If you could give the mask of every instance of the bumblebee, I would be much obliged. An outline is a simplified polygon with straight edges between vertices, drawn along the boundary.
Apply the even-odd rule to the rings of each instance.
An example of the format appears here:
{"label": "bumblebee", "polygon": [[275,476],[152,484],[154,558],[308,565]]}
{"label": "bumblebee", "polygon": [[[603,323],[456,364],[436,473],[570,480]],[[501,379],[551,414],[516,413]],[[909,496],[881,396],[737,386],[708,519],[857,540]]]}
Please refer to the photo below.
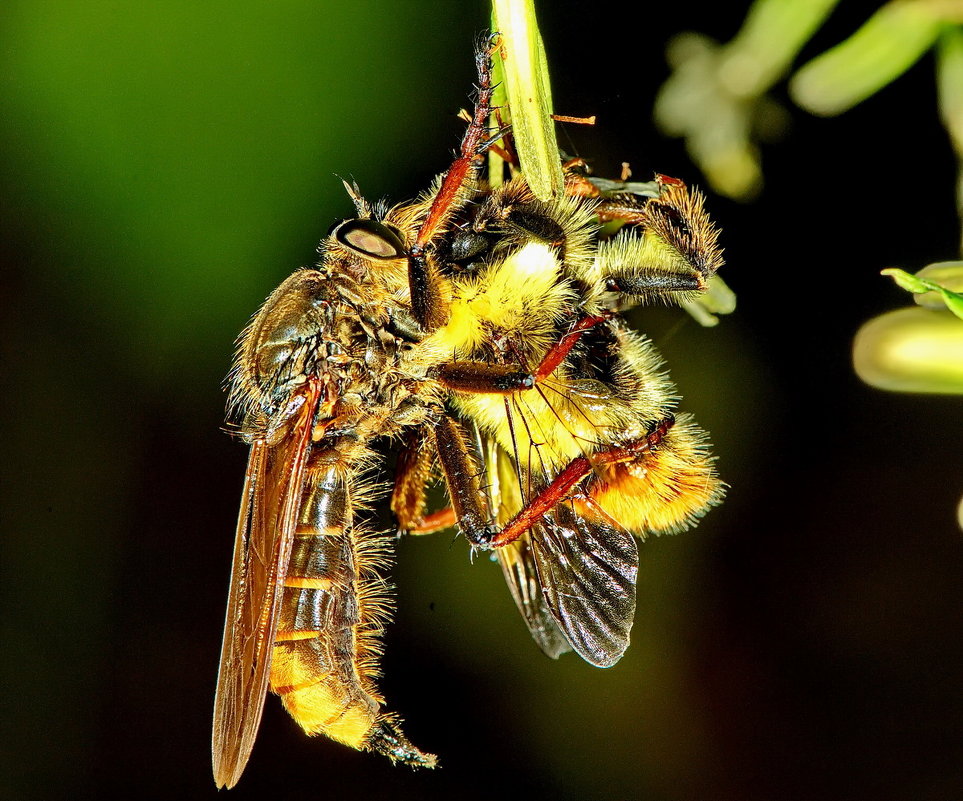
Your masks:
{"label": "bumblebee", "polygon": [[[701,195],[662,175],[645,189],[589,178],[577,163],[568,165],[565,196],[546,203],[535,199],[521,175],[493,190],[480,171],[492,135],[487,129],[492,91],[487,50],[478,49],[478,99],[457,158],[429,192],[411,203],[390,208],[364,200],[356,186],[347,186],[357,212],[321,241],[318,264],[296,271],[273,292],[242,334],[230,380],[229,420],[251,448],[238,524],[214,715],[213,760],[216,784],[232,786],[239,780],[254,742],[268,690],[275,692],[302,729],[414,766],[434,767],[436,758],[410,744],[376,687],[380,641],[391,606],[386,580],[390,539],[365,523],[366,511],[387,488],[376,477],[380,439],[403,443],[390,503],[403,532],[424,533],[455,523],[473,547],[495,551],[520,609],[539,646],[553,657],[571,648],[594,665],[614,665],[627,646],[634,613],[638,552],[634,535],[685,529],[723,496],[703,434],[687,415],[674,413],[677,399],[651,344],[629,328],[618,312],[638,302],[690,300],[721,265],[716,230],[704,212]],[[426,515],[426,491],[438,464],[451,507]],[[607,219],[623,226],[615,236],[602,240],[599,225]]]}

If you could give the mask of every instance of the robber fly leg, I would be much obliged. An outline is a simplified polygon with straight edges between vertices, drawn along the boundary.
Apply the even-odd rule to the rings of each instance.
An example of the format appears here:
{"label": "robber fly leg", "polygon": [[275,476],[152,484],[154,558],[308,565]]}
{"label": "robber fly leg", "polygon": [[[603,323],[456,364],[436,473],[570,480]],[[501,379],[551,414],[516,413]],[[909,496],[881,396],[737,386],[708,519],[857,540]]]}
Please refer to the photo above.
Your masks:
{"label": "robber fly leg", "polygon": [[473,545],[487,548],[498,529],[493,523],[487,494],[480,481],[481,472],[478,460],[469,448],[467,438],[460,424],[447,415],[442,415],[433,430],[438,455],[445,478],[454,513],[461,531]]}
{"label": "robber fly leg", "polygon": [[578,321],[569,332],[546,352],[534,374],[536,381],[543,380],[552,374],[564,360],[568,354],[584,333],[595,326],[608,320],[612,316],[603,314],[598,316],[587,316]]}
{"label": "robber fly leg", "polygon": [[510,364],[491,364],[483,362],[450,362],[434,368],[430,373],[431,377],[439,381],[448,388],[455,391],[476,394],[510,394],[520,390],[529,389],[535,385],[536,376],[529,371]]}
{"label": "robber fly leg", "polygon": [[451,362],[439,366],[432,371],[432,377],[440,381],[448,388],[455,391],[480,394],[507,394],[531,388],[538,382],[548,378],[564,360],[574,346],[586,331],[610,319],[611,315],[605,314],[596,316],[587,316],[577,321],[561,339],[547,351],[533,373],[511,364],[492,364],[481,362]]}
{"label": "robber fly leg", "polygon": [[396,464],[394,485],[391,496],[390,507],[398,522],[400,531],[413,531],[423,522],[426,503],[426,489],[431,473],[434,457],[434,450],[430,440],[430,434],[422,429],[411,429],[407,431]]}
{"label": "robber fly leg", "polygon": [[634,461],[643,453],[656,449],[674,423],[674,418],[670,416],[659,423],[646,437],[587,456],[578,456],[557,474],[554,480],[533,497],[528,502],[491,540],[490,547],[495,548],[510,544],[527,532],[558,504],[570,497],[573,491],[596,467]]}
{"label": "robber fly leg", "polygon": [[429,245],[438,234],[444,231],[452,213],[458,209],[464,201],[463,188],[473,180],[481,164],[482,157],[492,143],[487,126],[493,92],[489,48],[479,46],[475,56],[478,75],[478,93],[473,116],[461,144],[460,154],[446,173],[410,250],[408,262],[409,282],[413,314],[423,329],[430,332],[444,325],[448,321],[449,312],[447,302],[442,293],[440,275],[428,252]]}
{"label": "robber fly leg", "polygon": [[453,527],[459,522],[455,510],[451,507],[447,507],[425,515],[418,524],[407,531],[408,534],[415,535],[427,535]]}
{"label": "robber fly leg", "polygon": [[[464,534],[477,547],[501,547],[518,539],[559,503],[569,497],[576,486],[597,467],[624,462],[631,462],[647,451],[655,449],[675,422],[671,415],[659,423],[646,437],[587,456],[576,457],[543,489],[538,493],[499,531],[492,526],[487,499],[480,487],[476,460],[469,450],[461,427],[452,418],[444,417],[434,431],[440,460],[445,474],[454,511]],[[485,394],[507,394],[534,386],[540,373],[550,374],[574,343],[561,340],[557,351],[552,348],[535,375],[509,365],[491,365],[483,363],[450,363],[439,367],[434,376],[455,391]],[[585,318],[569,336],[580,334],[604,318]]]}

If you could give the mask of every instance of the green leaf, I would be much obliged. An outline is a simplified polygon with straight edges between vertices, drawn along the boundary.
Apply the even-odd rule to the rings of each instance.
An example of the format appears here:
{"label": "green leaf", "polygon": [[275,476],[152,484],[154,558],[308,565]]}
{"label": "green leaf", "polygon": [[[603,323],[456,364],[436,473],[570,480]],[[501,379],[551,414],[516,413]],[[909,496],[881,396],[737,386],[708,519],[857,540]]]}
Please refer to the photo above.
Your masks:
{"label": "green leaf", "polygon": [[948,309],[959,318],[963,321],[963,295],[941,288],[940,291],[944,301]]}
{"label": "green leaf", "polygon": [[935,42],[943,25],[937,12],[922,2],[888,2],[848,39],[804,65],[791,80],[789,89],[795,103],[815,114],[831,116],[844,112],[870,96],[902,74],[920,58]]}
{"label": "green leaf", "polygon": [[504,81],[514,137],[521,168],[532,191],[541,201],[562,194],[564,185],[554,124],[551,118],[552,102],[546,55],[536,21],[533,0],[493,0],[493,29],[501,35],[500,53],[503,60]]}
{"label": "green leaf", "polygon": [[[958,317],[963,319],[963,294],[956,292],[937,282],[921,277],[923,273],[939,265],[932,265],[922,270],[918,275],[913,275],[897,268],[887,268],[880,273],[892,277],[897,284],[904,289],[918,295],[933,292],[938,293],[946,307]],[[960,267],[951,268],[958,272]]]}
{"label": "green leaf", "polygon": [[908,291],[919,294],[928,291],[926,282],[909,273],[897,268],[888,268],[881,271],[881,275],[886,275],[892,277],[897,284],[902,288]]}

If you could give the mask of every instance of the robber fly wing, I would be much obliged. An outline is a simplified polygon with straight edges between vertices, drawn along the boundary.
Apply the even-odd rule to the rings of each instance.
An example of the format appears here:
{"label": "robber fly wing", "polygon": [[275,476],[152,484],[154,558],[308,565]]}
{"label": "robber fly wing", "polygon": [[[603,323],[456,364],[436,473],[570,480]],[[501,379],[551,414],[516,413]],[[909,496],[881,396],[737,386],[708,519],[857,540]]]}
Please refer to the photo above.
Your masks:
{"label": "robber fly wing", "polygon": [[304,471],[311,440],[311,425],[318,398],[318,392],[309,385],[307,400],[289,422],[288,430],[278,443],[270,445],[263,438],[255,440],[250,453],[236,535],[230,590],[215,700],[212,740],[213,771],[217,785],[231,787],[238,781],[250,755],[261,719],[270,676],[271,661],[284,582],[288,567],[304,481]]}

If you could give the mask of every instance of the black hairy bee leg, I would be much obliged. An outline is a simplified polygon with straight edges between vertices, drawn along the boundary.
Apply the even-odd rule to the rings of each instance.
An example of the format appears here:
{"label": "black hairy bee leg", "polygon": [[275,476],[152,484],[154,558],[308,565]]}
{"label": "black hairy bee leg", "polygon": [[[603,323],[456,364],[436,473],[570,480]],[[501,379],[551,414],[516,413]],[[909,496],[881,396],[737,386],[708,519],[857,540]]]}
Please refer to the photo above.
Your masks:
{"label": "black hairy bee leg", "polygon": [[428,247],[434,238],[445,228],[452,213],[458,208],[463,187],[477,172],[480,158],[492,143],[488,136],[487,121],[490,114],[493,91],[489,48],[479,47],[475,56],[478,75],[478,93],[473,116],[461,144],[460,153],[447,172],[410,250],[408,262],[409,283],[413,315],[426,333],[435,330],[448,322],[449,311],[441,287],[440,275],[429,257]]}
{"label": "black hairy bee leg", "polygon": [[497,532],[497,527],[493,525],[488,497],[480,481],[481,472],[475,455],[470,451],[464,430],[455,420],[443,415],[433,430],[439,458],[445,478],[454,513],[461,531],[474,546],[487,547]]}
{"label": "black hairy bee leg", "polygon": [[568,498],[580,482],[592,473],[593,469],[600,466],[634,461],[640,454],[657,448],[676,421],[670,416],[662,421],[645,437],[632,442],[593,454],[589,457],[584,456],[576,457],[556,476],[554,480],[530,500],[490,541],[490,547],[497,548],[510,544],[527,532],[557,505]]}
{"label": "black hairy bee leg", "polygon": [[701,291],[706,289],[706,282],[702,275],[694,271],[690,273],[670,273],[648,274],[640,272],[635,273],[631,272],[617,276],[608,276],[605,280],[605,287],[607,291],[640,296],[670,292],[684,292]]}

